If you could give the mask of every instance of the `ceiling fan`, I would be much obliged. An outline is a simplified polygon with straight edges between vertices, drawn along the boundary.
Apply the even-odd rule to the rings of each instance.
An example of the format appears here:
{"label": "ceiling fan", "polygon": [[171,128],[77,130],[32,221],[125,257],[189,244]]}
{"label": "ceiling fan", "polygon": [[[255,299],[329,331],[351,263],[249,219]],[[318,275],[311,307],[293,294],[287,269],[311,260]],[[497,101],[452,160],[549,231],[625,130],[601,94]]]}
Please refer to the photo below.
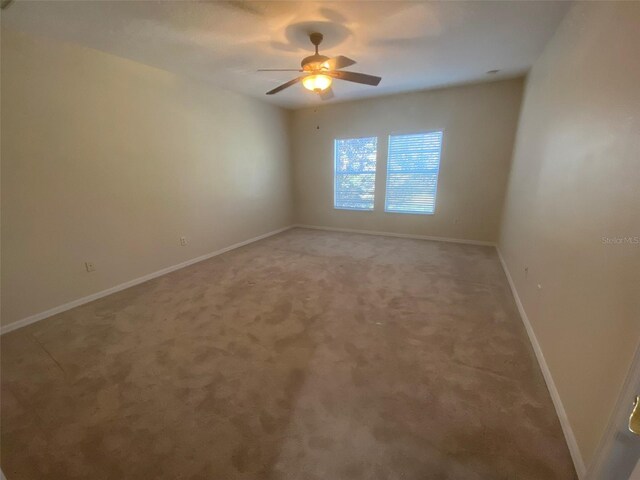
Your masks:
{"label": "ceiling fan", "polygon": [[323,39],[323,34],[315,32],[309,35],[311,43],[315,46],[315,53],[304,58],[301,63],[301,69],[261,69],[257,71],[292,71],[303,72],[304,74],[267,92],[266,95],[273,95],[301,81],[305,88],[318,94],[323,101],[334,97],[331,87],[333,79],[338,79],[367,85],[376,86],[380,83],[381,77],[354,72],[344,71],[340,69],[354,65],[355,61],[344,56],[338,56],[331,58],[318,54],[318,47]]}

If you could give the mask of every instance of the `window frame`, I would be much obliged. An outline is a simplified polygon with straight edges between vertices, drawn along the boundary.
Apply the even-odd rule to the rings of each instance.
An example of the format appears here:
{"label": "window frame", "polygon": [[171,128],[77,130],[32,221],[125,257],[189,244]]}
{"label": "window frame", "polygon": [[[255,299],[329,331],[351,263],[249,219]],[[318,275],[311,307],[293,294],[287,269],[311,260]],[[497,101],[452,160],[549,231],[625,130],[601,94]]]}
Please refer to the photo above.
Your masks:
{"label": "window frame", "polygon": [[[384,213],[406,215],[435,215],[437,208],[437,197],[444,146],[445,128],[437,128],[428,130],[408,132],[393,132],[388,134],[387,139],[387,148],[385,186]],[[436,179],[436,183],[434,193],[434,203],[433,212],[398,211],[394,210],[388,210],[388,198],[387,194],[389,190],[389,179],[391,136],[425,135],[437,132],[441,133],[441,138],[438,163],[438,171]]]}
{"label": "window frame", "polygon": [[[364,212],[374,212],[376,205],[376,187],[378,171],[379,149],[379,135],[361,135],[363,136],[351,137],[352,136],[338,137],[333,139],[333,173],[332,171],[333,179],[333,209],[338,210]],[[375,139],[376,147],[376,156],[375,163],[376,169],[373,173],[374,177],[373,202],[371,209],[340,207],[336,206],[337,185],[336,178],[337,154],[337,142],[347,140],[359,140],[361,139]]]}

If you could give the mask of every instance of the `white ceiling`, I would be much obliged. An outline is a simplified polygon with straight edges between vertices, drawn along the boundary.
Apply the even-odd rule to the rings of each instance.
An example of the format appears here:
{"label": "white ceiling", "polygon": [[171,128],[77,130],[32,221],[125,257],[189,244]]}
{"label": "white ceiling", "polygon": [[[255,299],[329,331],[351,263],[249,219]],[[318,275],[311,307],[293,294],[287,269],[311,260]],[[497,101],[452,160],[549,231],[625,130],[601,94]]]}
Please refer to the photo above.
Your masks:
{"label": "white ceiling", "polygon": [[[288,1],[247,2],[237,1],[192,2],[188,1],[38,1],[16,0],[2,14],[2,26],[46,37],[68,41],[199,79],[285,107],[293,108],[319,103],[317,96],[296,85],[274,96],[265,96],[265,92],[295,76],[295,72],[255,72],[259,68],[298,68],[301,58],[312,53],[312,46],[305,36],[316,29],[326,36],[319,52],[331,56],[341,54],[357,60],[358,64],[346,69],[381,76],[382,81],[378,87],[335,81],[334,90],[337,101],[515,76],[526,72],[540,53],[567,9],[568,2],[546,1],[454,1],[431,2],[379,1],[328,2]],[[491,77],[485,73],[495,68],[501,71]]]}

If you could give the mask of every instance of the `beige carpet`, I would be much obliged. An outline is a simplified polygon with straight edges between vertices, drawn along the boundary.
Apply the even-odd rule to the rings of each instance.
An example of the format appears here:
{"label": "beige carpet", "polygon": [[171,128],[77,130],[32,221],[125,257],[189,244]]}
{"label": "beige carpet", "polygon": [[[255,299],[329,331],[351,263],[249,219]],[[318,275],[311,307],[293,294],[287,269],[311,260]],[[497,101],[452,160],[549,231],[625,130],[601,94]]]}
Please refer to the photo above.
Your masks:
{"label": "beige carpet", "polygon": [[543,480],[576,478],[555,412],[493,248],[414,240],[295,229],[55,316],[2,337],[2,383],[1,466],[9,480],[32,479],[282,479],[311,480],[372,479],[435,480],[440,479]]}

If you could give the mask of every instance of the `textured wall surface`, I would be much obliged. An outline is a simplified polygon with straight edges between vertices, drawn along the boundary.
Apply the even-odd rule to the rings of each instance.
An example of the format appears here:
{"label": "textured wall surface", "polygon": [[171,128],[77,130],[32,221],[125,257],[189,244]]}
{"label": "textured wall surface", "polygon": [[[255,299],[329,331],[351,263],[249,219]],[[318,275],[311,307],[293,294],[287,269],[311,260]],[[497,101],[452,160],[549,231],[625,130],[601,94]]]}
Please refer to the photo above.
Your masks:
{"label": "textured wall surface", "polygon": [[[2,321],[4,325],[135,278],[282,227],[291,223],[291,195],[287,112],[252,99],[104,53],[59,42],[44,41],[4,30],[2,36]],[[86,273],[83,262],[95,262],[96,272]],[[180,246],[180,236],[187,236],[188,245]]]}
{"label": "textured wall surface", "polygon": [[[293,144],[292,155],[294,174],[296,217],[298,223],[325,226],[457,238],[492,242],[497,240],[501,210],[508,176],[523,87],[522,78],[439,90],[412,93],[298,110],[293,113],[291,136]],[[392,133],[415,133],[436,129],[444,129],[443,145],[435,215],[384,213],[384,205],[388,135]],[[378,136],[378,147],[375,212],[335,210],[333,206],[334,139],[359,137]]]}
{"label": "textured wall surface", "polygon": [[548,364],[585,461],[589,464],[605,426],[634,353],[640,334],[640,208],[640,66],[637,48],[640,43],[640,4],[636,2],[594,2],[575,5],[530,73],[527,83],[505,209],[500,247]]}

